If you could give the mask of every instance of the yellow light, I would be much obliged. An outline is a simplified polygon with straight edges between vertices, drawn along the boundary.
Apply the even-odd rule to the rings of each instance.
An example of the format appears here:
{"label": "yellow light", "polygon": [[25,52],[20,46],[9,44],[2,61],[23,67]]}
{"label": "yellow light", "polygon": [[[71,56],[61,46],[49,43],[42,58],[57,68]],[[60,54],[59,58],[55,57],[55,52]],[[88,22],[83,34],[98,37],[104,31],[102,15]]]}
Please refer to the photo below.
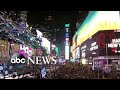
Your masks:
{"label": "yellow light", "polygon": [[84,57],[82,60],[82,64],[86,64],[86,59]]}
{"label": "yellow light", "polygon": [[120,24],[119,11],[98,11],[96,15],[97,16],[92,17],[91,16],[92,20],[86,22],[86,23],[82,28],[78,30],[78,36],[77,43],[78,45],[76,46],[80,45],[90,37],[92,36],[97,32],[103,30],[107,30],[120,29]]}

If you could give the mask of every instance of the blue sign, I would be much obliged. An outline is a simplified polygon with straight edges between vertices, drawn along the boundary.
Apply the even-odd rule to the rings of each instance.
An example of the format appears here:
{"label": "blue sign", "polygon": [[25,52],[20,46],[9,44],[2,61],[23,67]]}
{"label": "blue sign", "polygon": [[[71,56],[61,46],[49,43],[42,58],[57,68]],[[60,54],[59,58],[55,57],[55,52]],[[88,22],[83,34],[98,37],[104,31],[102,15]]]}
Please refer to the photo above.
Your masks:
{"label": "blue sign", "polygon": [[45,77],[46,73],[46,68],[44,67],[41,71],[42,77]]}
{"label": "blue sign", "polygon": [[69,33],[66,33],[66,37],[69,37]]}

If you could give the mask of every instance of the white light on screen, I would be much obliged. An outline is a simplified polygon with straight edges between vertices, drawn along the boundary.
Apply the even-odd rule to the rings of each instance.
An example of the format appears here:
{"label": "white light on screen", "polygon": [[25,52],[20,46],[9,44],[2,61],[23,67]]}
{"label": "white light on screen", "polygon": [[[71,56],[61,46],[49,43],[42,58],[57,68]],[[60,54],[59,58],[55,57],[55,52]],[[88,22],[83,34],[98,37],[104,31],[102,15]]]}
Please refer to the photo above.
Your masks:
{"label": "white light on screen", "polygon": [[51,46],[54,48],[57,46],[53,45]]}
{"label": "white light on screen", "polygon": [[69,46],[65,46],[65,59],[69,59]]}
{"label": "white light on screen", "polygon": [[82,64],[86,64],[86,59],[82,59]]}
{"label": "white light on screen", "polygon": [[66,38],[66,41],[69,41],[69,38]]}
{"label": "white light on screen", "polygon": [[66,32],[70,31],[69,30],[69,28],[66,28]]}

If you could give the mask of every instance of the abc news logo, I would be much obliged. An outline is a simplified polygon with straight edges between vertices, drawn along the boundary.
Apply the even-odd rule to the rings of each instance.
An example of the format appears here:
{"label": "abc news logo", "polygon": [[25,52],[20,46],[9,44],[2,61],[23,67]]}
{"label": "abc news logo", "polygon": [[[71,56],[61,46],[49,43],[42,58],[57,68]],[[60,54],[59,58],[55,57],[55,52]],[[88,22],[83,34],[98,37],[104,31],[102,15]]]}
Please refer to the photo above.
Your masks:
{"label": "abc news logo", "polygon": [[29,63],[36,64],[41,64],[39,65],[44,64],[56,64],[57,62],[57,61],[56,57],[52,57],[42,56],[33,56],[33,58],[30,57],[26,58],[21,54],[17,53],[13,55],[11,59],[11,63],[14,64],[26,64],[24,63],[31,64]]}
{"label": "abc news logo", "polygon": [[26,63],[26,58],[21,54],[17,53],[13,55],[11,61],[11,63],[24,63],[22,64]]}

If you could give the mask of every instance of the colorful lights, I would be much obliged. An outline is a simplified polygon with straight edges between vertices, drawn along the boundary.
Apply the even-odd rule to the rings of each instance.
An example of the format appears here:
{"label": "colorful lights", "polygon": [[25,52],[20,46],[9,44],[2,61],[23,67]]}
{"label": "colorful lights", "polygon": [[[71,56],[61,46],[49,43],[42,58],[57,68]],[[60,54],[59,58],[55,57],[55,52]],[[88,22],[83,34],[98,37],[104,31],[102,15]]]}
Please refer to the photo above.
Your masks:
{"label": "colorful lights", "polygon": [[70,26],[70,24],[65,24],[65,26],[66,28]]}
{"label": "colorful lights", "polygon": [[70,24],[65,24],[66,33],[65,34],[65,59],[68,60],[69,60],[69,51],[70,53],[69,44],[69,28]]}

